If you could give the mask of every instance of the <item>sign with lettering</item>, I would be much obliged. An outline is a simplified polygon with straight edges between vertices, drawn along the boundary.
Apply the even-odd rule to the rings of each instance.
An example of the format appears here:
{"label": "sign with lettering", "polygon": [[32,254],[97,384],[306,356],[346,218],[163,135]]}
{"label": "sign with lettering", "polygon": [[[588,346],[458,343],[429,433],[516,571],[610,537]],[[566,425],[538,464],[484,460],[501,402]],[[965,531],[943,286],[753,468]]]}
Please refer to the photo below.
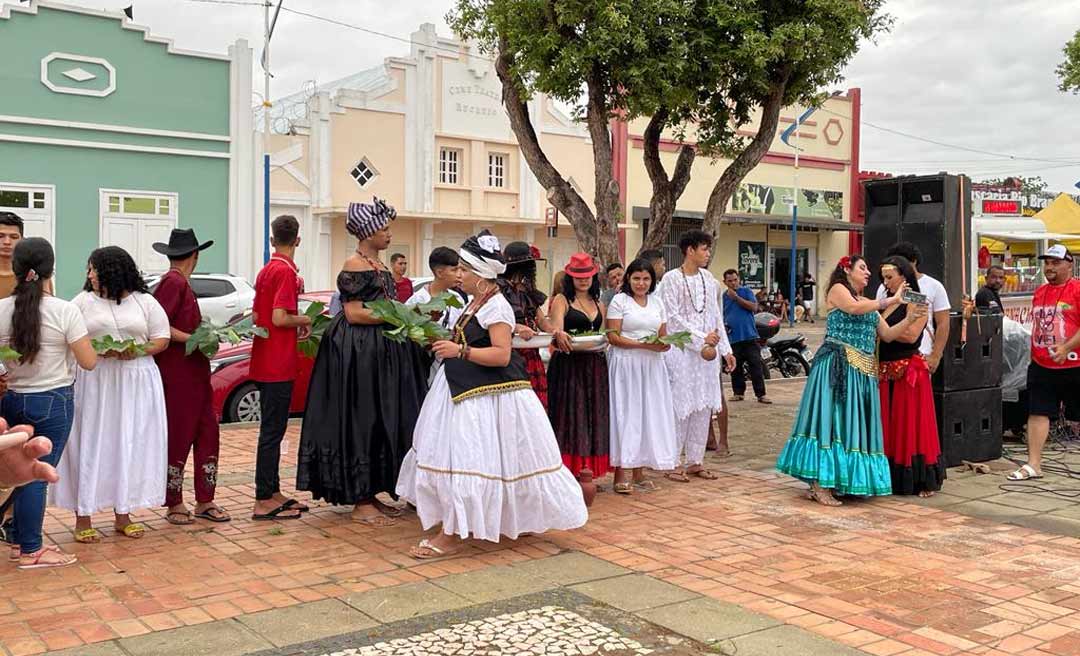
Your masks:
{"label": "sign with lettering", "polygon": [[450,134],[472,137],[506,140],[510,138],[509,122],[501,102],[502,94],[501,85],[489,62],[469,59],[464,62],[444,61],[442,71],[441,118],[441,131]]}
{"label": "sign with lettering", "polygon": [[991,199],[983,198],[982,203],[982,215],[1002,214],[1019,216],[1023,215],[1023,203],[1018,199]]}
{"label": "sign with lettering", "polygon": [[[759,214],[781,216],[790,216],[792,203],[796,201],[795,188],[751,183],[741,183],[732,197],[732,211],[749,214]],[[838,191],[830,191],[811,189],[800,189],[797,198],[799,216],[843,220],[843,193]]]}
{"label": "sign with lettering", "polygon": [[765,285],[766,268],[765,263],[765,243],[753,241],[739,241],[738,248],[738,267],[743,284],[753,289],[763,289]]}

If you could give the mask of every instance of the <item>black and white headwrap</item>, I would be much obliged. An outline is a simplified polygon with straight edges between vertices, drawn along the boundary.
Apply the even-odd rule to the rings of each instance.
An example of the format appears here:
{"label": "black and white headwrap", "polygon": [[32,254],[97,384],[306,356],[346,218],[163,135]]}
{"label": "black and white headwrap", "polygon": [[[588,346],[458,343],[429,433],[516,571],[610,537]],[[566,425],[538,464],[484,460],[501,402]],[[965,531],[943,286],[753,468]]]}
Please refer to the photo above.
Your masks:
{"label": "black and white headwrap", "polygon": [[375,197],[372,204],[362,203],[349,203],[347,214],[346,228],[349,233],[361,240],[367,239],[390,224],[396,217],[396,210],[384,201]]}
{"label": "black and white headwrap", "polygon": [[498,238],[484,230],[481,234],[468,239],[459,250],[459,257],[482,278],[494,280],[507,269],[501,253]]}

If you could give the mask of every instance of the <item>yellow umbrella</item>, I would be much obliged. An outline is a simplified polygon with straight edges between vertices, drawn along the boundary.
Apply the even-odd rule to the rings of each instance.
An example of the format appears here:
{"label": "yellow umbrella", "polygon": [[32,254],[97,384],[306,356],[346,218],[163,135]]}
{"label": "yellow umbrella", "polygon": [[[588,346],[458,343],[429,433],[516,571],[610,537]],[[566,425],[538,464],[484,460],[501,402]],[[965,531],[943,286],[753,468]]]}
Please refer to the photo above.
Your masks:
{"label": "yellow umbrella", "polygon": [[[1080,205],[1069,195],[1062,193],[1045,208],[1038,212],[1034,218],[1041,220],[1044,224],[1048,232],[1072,234],[1080,234]],[[1069,240],[1062,243],[1071,250],[1080,250],[1080,240]]]}

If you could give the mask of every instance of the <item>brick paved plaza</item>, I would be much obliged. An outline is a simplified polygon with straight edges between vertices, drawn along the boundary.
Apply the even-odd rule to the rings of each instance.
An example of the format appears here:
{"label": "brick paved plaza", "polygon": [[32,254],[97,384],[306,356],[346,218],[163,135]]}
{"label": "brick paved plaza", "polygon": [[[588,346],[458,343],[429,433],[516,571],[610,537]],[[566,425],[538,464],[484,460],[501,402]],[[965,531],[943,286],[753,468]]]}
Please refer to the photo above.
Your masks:
{"label": "brick paved plaza", "polygon": [[[9,564],[0,575],[0,652],[13,656],[67,649],[78,655],[211,654],[218,656],[250,654],[504,653],[480,650],[483,641],[455,642],[457,635],[498,619],[498,626],[556,627],[539,640],[575,616],[589,617],[596,628],[566,653],[691,653],[938,654],[1080,655],[1080,540],[889,498],[825,509],[803,500],[801,485],[780,476],[714,460],[722,479],[680,484],[657,479],[662,490],[626,497],[601,492],[585,529],[472,548],[460,556],[432,563],[418,563],[404,553],[422,534],[413,514],[393,528],[378,530],[350,522],[346,510],[318,505],[300,522],[258,523],[249,521],[255,428],[224,429],[219,499],[236,519],[229,525],[168,526],[160,512],[138,516],[152,529],[141,541],[114,536],[108,515],[97,519],[106,541],[98,545],[72,544],[72,516],[50,510],[46,528],[50,539],[79,554],[79,565],[65,569],[21,573]],[[438,642],[463,646],[461,651],[438,651]],[[285,459],[285,481],[291,481],[292,456]],[[289,443],[295,451],[298,426],[290,427]]]}

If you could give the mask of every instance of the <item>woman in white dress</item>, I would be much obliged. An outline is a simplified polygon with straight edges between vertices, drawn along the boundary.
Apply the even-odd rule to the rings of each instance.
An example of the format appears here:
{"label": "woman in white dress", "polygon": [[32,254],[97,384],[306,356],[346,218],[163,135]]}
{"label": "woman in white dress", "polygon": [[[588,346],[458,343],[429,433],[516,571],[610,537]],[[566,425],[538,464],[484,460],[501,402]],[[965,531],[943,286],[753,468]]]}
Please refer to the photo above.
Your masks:
{"label": "woman in white dress", "polygon": [[73,301],[83,315],[91,339],[110,336],[117,341],[133,340],[142,346],[143,352],[118,354],[115,350],[103,354],[94,371],[79,371],[75,385],[77,401],[70,440],[57,468],[61,479],[53,488],[53,504],[76,513],[75,540],[81,543],[98,543],[102,536],[91,524],[91,514],[106,509],[114,509],[116,533],[132,538],[141,538],[146,528],[130,519],[131,511],[163,504],[166,490],[167,425],[161,376],[152,356],[168,347],[170,334],[168,316],[148,290],[131,256],[120,247],[109,246],[94,250],[89,259],[85,289]]}
{"label": "woman in white dress", "polygon": [[[610,461],[615,470],[614,491],[623,494],[631,494],[634,487],[647,490],[655,489],[655,484],[645,478],[643,468],[665,471],[675,469],[679,463],[679,446],[675,432],[674,413],[667,370],[662,354],[671,346],[643,343],[643,339],[653,335],[667,336],[666,311],[662,301],[654,292],[657,284],[655,271],[646,259],[636,259],[626,269],[621,292],[614,296],[607,312],[608,339],[612,347],[608,353],[610,412]],[[627,469],[632,470],[632,480],[627,480]]]}
{"label": "woman in white dress", "polygon": [[563,465],[557,442],[543,407],[531,386],[524,360],[510,348],[516,315],[494,281],[505,268],[495,236],[468,239],[460,251],[464,291],[474,298],[455,326],[453,339],[434,343],[433,352],[444,360],[425,399],[413,435],[413,446],[406,456],[398,479],[397,494],[415,506],[424,529],[442,525],[437,536],[423,540],[409,552],[419,560],[449,555],[461,548],[461,540],[472,538],[497,542],[502,535],[514,540],[522,533],[541,533],[550,529],[565,530],[581,527],[588,519],[580,485]]}

